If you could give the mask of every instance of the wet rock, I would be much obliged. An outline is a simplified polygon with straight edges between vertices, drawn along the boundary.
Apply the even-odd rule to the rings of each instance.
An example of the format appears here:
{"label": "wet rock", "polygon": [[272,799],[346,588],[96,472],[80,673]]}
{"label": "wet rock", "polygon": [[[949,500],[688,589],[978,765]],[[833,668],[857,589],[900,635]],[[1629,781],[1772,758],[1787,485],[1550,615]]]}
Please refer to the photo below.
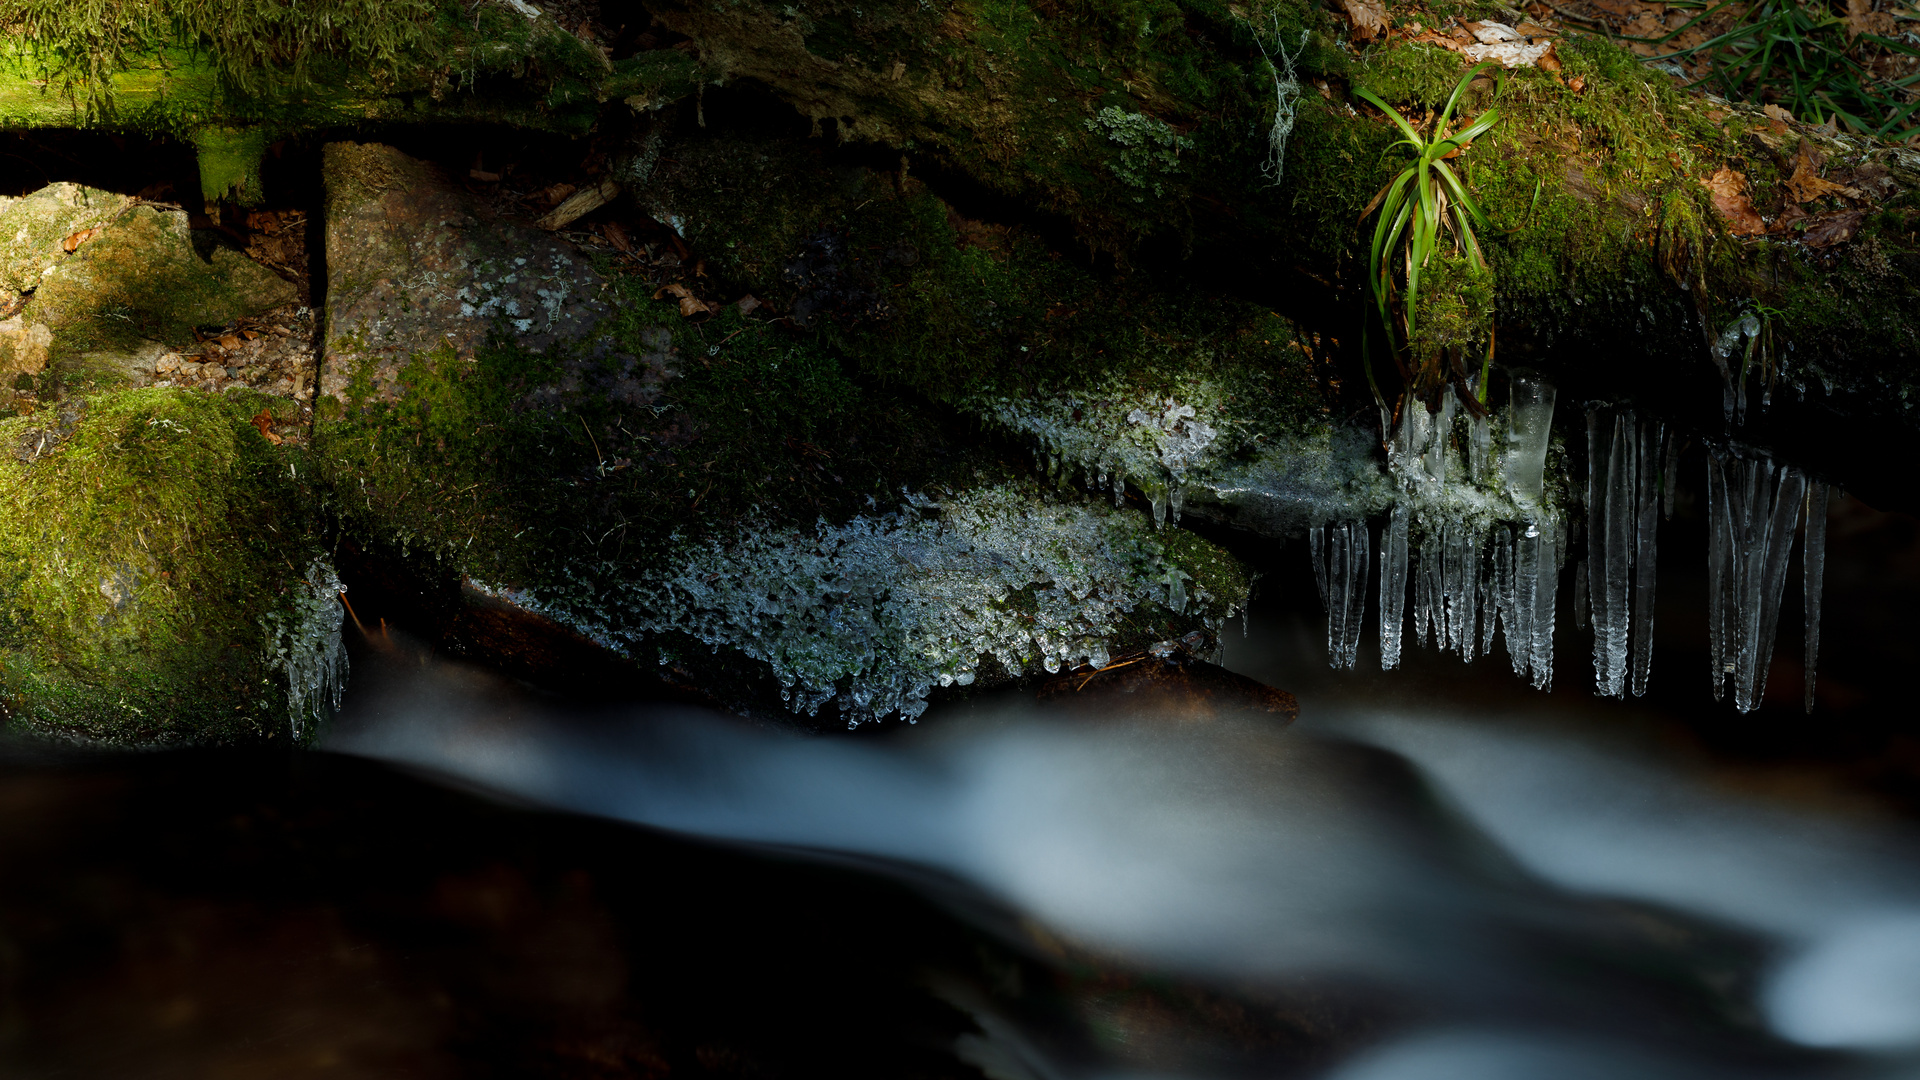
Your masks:
{"label": "wet rock", "polygon": [[535,351],[590,338],[613,309],[603,296],[605,281],[574,246],[539,229],[505,219],[451,183],[432,166],[380,144],[333,143],[325,148],[328,286],[326,341],[319,392],[345,401],[359,380],[362,391],[390,401],[399,395],[399,374],[417,355],[445,350],[465,359],[496,327],[510,332],[522,346]]}
{"label": "wet rock", "polygon": [[1298,703],[1293,695],[1216,665],[1200,657],[1206,646],[1206,636],[1196,632],[1176,641],[1163,641],[1143,650],[1115,657],[1102,667],[1083,666],[1048,680],[1037,693],[1039,702],[1088,718],[1117,718],[1141,716],[1185,722],[1207,721],[1234,715],[1258,715],[1289,724],[1298,718]]}

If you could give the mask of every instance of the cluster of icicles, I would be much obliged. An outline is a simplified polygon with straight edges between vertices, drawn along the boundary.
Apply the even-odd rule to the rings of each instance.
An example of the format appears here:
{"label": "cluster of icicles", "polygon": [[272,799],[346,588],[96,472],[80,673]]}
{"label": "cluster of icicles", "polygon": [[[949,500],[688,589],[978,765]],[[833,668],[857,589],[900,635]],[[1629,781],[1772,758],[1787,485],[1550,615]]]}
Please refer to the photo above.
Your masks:
{"label": "cluster of icicles", "polygon": [[[1463,454],[1454,452],[1451,401],[1437,414],[1410,408],[1389,446],[1389,465],[1402,494],[1379,532],[1377,581],[1382,670],[1399,666],[1410,591],[1414,638],[1471,659],[1492,654],[1496,628],[1502,630],[1515,673],[1541,689],[1551,688],[1556,592],[1569,534],[1564,517],[1543,499],[1543,475],[1555,390],[1539,380],[1515,378],[1507,422],[1505,459],[1496,470],[1487,418],[1469,419]],[[1802,550],[1805,626],[1805,708],[1812,711],[1825,551],[1828,486],[1797,469],[1731,446],[1708,446],[1709,575],[1712,683],[1716,701],[1730,689],[1741,713],[1758,708],[1764,689],[1795,536],[1805,519]],[[1681,442],[1666,425],[1621,406],[1593,404],[1587,413],[1586,556],[1575,568],[1575,625],[1593,624],[1596,691],[1603,696],[1645,695],[1651,670],[1658,523],[1672,516]],[[1329,659],[1336,670],[1355,667],[1365,613],[1372,536],[1365,520],[1317,524],[1308,531],[1316,584],[1327,612]],[[1477,486],[1448,486],[1449,471],[1462,467]]]}
{"label": "cluster of icicles", "polygon": [[[1421,644],[1431,641],[1467,660],[1492,652],[1496,628],[1502,631],[1515,672],[1543,690],[1551,686],[1556,579],[1564,554],[1562,516],[1543,499],[1544,469],[1555,399],[1553,387],[1537,379],[1517,377],[1512,382],[1503,460],[1496,462],[1489,418],[1469,417],[1464,462],[1453,451],[1453,401],[1445,398],[1438,413],[1408,407],[1389,448],[1389,465],[1401,492],[1380,534],[1378,578],[1382,669],[1398,667],[1411,587],[1413,636]],[[1315,526],[1308,531],[1317,585],[1329,613],[1328,651],[1334,668],[1355,667],[1366,603],[1370,535],[1366,522],[1350,520]],[[1463,467],[1465,484],[1454,484],[1452,474]]]}

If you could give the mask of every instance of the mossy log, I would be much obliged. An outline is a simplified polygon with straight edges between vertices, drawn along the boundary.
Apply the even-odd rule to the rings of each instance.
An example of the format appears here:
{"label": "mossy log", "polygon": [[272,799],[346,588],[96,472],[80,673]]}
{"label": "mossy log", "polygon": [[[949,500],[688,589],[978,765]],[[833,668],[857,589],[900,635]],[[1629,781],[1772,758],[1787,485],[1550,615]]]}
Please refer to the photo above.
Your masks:
{"label": "mossy log", "polygon": [[[1356,51],[1320,7],[1283,1],[1263,11],[1199,0],[1069,6],[1022,0],[987,4],[721,5],[654,0],[655,18],[697,44],[700,61],[721,79],[759,83],[845,141],[886,143],[924,164],[964,175],[1041,216],[1067,220],[1084,242],[1136,264],[1184,251],[1216,277],[1354,348],[1365,306],[1362,210],[1398,167],[1390,123],[1350,94],[1365,85],[1416,119],[1437,108],[1470,65],[1456,53],[1394,37]],[[1901,470],[1872,466],[1920,433],[1914,408],[1920,318],[1920,152],[1776,120],[1757,109],[1686,94],[1628,53],[1597,38],[1565,36],[1555,43],[1560,69],[1524,68],[1477,81],[1464,102],[1469,114],[1498,104],[1506,118],[1457,162],[1493,222],[1485,241],[1494,279],[1477,309],[1451,315],[1496,328],[1501,361],[1542,369],[1575,398],[1631,398],[1704,431],[1723,431],[1721,381],[1710,345],[1744,314],[1766,319],[1786,366],[1786,386],[1737,433],[1888,496],[1920,502],[1920,487]],[[1294,121],[1281,161],[1271,138],[1277,81],[1295,77]],[[1860,198],[1835,194],[1804,202],[1793,178],[1802,160]],[[1501,17],[1491,5],[1467,5],[1464,16]]]}

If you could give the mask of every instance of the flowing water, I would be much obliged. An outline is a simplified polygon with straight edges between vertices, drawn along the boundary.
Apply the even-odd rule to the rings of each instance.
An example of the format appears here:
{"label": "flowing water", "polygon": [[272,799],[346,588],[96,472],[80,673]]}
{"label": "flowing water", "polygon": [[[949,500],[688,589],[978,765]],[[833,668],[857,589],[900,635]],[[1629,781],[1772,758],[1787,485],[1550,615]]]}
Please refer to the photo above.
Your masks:
{"label": "flowing water", "polygon": [[[1329,673],[1310,605],[1269,605],[1275,615],[1228,643],[1227,664],[1300,692],[1303,720],[1291,730],[1258,723],[1167,724],[1147,715],[1066,723],[1013,696],[933,709],[918,727],[860,740],[805,738],[694,711],[645,708],[581,717],[388,641],[385,677],[359,683],[326,748],[416,767],[503,796],[725,842],[797,851],[922,883],[1014,948],[1060,942],[1070,957],[1212,1002],[1223,997],[1266,1019],[1237,1032],[1187,1017],[1145,1019],[1084,995],[1048,1020],[956,991],[982,1032],[963,1041],[968,1058],[994,1076],[1293,1075],[1359,1080],[1476,1078],[1920,1076],[1920,836],[1903,815],[1846,788],[1780,784],[1781,769],[1721,761],[1673,742],[1674,717],[1593,699],[1589,687],[1539,695],[1491,662],[1412,661],[1400,681]],[[1273,1026],[1309,1032],[1310,1053],[1263,1036]],[[1050,1023],[1089,1032],[1068,1054]]]}

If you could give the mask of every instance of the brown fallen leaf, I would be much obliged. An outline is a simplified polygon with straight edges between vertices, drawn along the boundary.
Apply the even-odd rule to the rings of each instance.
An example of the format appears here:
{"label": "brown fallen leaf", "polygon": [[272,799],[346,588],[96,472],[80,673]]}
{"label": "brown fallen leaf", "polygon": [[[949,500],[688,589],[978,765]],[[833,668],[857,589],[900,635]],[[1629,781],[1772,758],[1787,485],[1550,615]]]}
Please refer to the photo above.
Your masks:
{"label": "brown fallen leaf", "polygon": [[685,285],[676,282],[665,285],[655,293],[655,300],[669,295],[678,299],[680,314],[685,317],[711,312],[711,308],[691,292]]}
{"label": "brown fallen leaf", "polygon": [[500,173],[492,172],[474,168],[469,171],[470,179],[486,183],[492,183],[500,181],[502,177]]}
{"label": "brown fallen leaf", "polygon": [[1819,163],[1811,144],[1811,140],[1802,139],[1793,174],[1785,184],[1796,202],[1805,202],[1830,195],[1840,195],[1852,198],[1860,198],[1862,194],[1858,190],[1823,179],[1819,175]]}
{"label": "brown fallen leaf", "polygon": [[1743,174],[1723,166],[1717,170],[1707,179],[1699,182],[1711,193],[1711,200],[1716,211],[1727,221],[1730,233],[1737,236],[1751,236],[1766,233],[1766,226],[1746,194],[1746,178]]}
{"label": "brown fallen leaf", "polygon": [[618,222],[607,222],[602,227],[603,234],[616,249],[622,252],[629,252],[633,251],[631,242],[624,228]]}
{"label": "brown fallen leaf", "polygon": [[1763,114],[1777,123],[1788,124],[1795,122],[1791,112],[1775,104],[1767,104],[1762,107]]}
{"label": "brown fallen leaf", "polygon": [[220,336],[217,340],[219,345],[224,349],[231,350],[239,348],[242,343],[242,339],[237,334],[227,333]]}
{"label": "brown fallen leaf", "polygon": [[1890,36],[1897,30],[1895,17],[1891,12],[1875,12],[1872,0],[1848,0],[1847,13],[1843,18],[1850,39],[1861,34]]}
{"label": "brown fallen leaf", "polygon": [[1847,242],[1854,237],[1864,220],[1867,210],[1856,209],[1825,213],[1812,217],[1802,235],[1805,243],[1812,248],[1824,248]]}
{"label": "brown fallen leaf", "polygon": [[1585,81],[1583,76],[1575,76],[1568,80],[1565,85],[1576,94],[1583,92],[1586,86]]}
{"label": "brown fallen leaf", "polygon": [[549,206],[557,205],[577,190],[577,185],[562,182],[551,185],[540,192],[539,197]]}
{"label": "brown fallen leaf", "polygon": [[76,232],[64,238],[62,242],[62,247],[65,252],[72,253],[81,245],[98,235],[102,230],[98,227],[93,227]]}
{"label": "brown fallen leaf", "polygon": [[264,438],[274,445],[281,445],[284,439],[273,432],[274,419],[269,409],[265,407],[248,422],[257,429]]}
{"label": "brown fallen leaf", "polygon": [[1385,32],[1389,24],[1383,0],[1338,0],[1351,25],[1354,37],[1362,41],[1369,41]]}

